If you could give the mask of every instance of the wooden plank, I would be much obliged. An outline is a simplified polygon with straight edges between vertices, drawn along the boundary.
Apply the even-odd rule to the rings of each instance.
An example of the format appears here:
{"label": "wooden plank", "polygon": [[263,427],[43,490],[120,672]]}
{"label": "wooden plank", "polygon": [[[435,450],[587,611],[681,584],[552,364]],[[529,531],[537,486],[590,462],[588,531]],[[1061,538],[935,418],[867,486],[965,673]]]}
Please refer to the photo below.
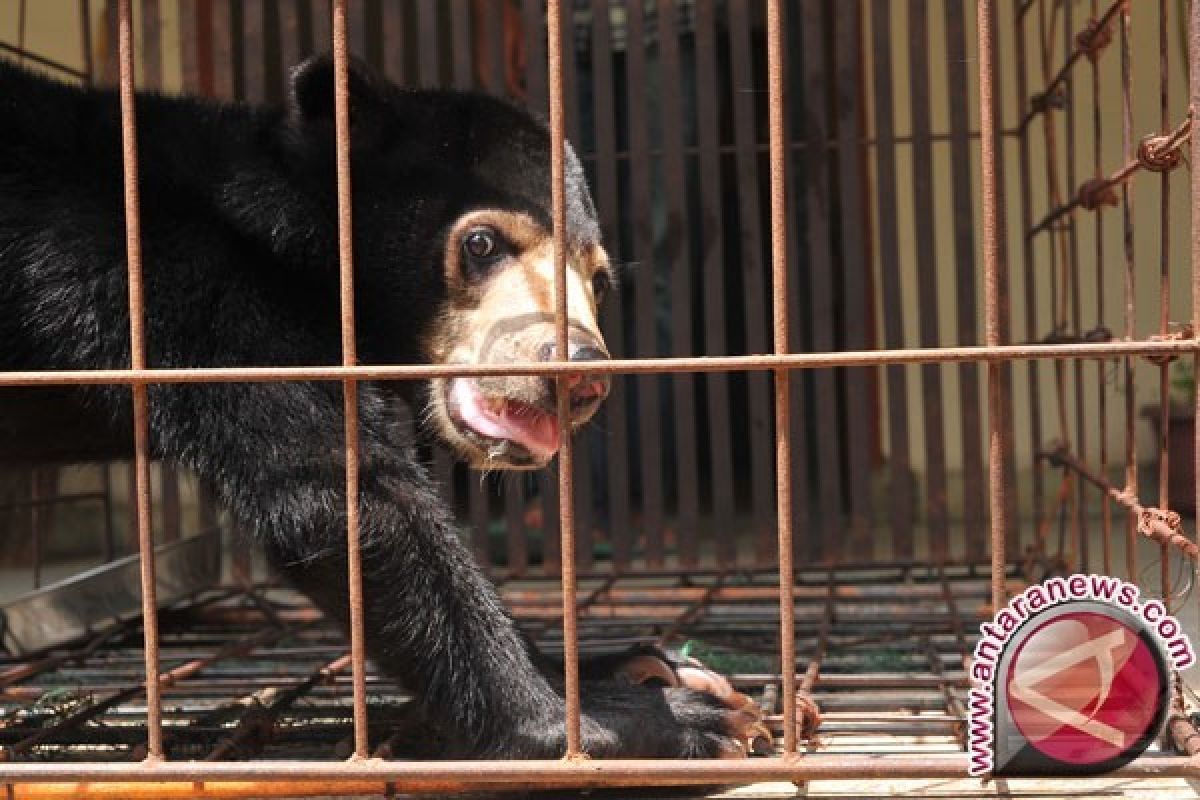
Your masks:
{"label": "wooden plank", "polygon": [[452,51],[453,85],[459,89],[465,90],[473,87],[473,64],[471,46],[471,20],[469,0],[452,0],[450,6]]}
{"label": "wooden plank", "polygon": [[[632,3],[627,10],[627,92],[630,160],[630,201],[634,274],[636,355],[643,357],[658,355],[656,316],[657,307],[654,244],[650,198],[653,190],[651,178],[647,87],[648,83],[647,46],[644,9],[641,3]],[[637,377],[638,439],[640,445],[642,533],[646,544],[646,563],[652,567],[662,567],[665,557],[662,472],[663,466],[660,390],[660,378],[654,374]]]}
{"label": "wooden plank", "polygon": [[233,100],[235,95],[233,37],[234,31],[231,3],[219,0],[212,5],[212,31],[211,45],[213,77],[212,88],[213,96],[223,100]]}
{"label": "wooden plank", "polygon": [[304,43],[304,18],[307,10],[301,7],[302,0],[278,0],[279,30],[279,65],[285,82],[290,70],[304,59],[311,51],[311,43]]}
{"label": "wooden plank", "polygon": [[162,18],[159,0],[142,0],[141,8],[142,24],[140,43],[142,51],[142,86],[150,90],[161,90],[163,69],[162,26]]}
{"label": "wooden plank", "polygon": [[365,62],[369,60],[369,52],[368,41],[369,29],[366,0],[351,0],[347,5],[348,16],[347,20],[348,30],[347,28],[348,41],[351,55]]}
{"label": "wooden plank", "polygon": [[111,87],[117,85],[118,73],[118,39],[117,0],[106,0],[104,7],[103,28],[103,52],[100,67],[100,84]]}
{"label": "wooden plank", "polygon": [[332,8],[330,0],[310,0],[312,8],[312,26],[313,50],[317,53],[330,53],[332,48]]}
{"label": "wooden plank", "polygon": [[[745,313],[745,340],[748,353],[768,352],[767,334],[766,283],[760,190],[759,152],[754,91],[755,87],[749,22],[752,14],[748,0],[733,0],[728,6],[732,71],[735,159],[740,235],[740,251]],[[755,562],[772,565],[776,560],[776,550],[771,397],[768,374],[761,372],[747,374],[748,399],[751,505]]]}
{"label": "wooden plank", "polygon": [[[878,238],[882,283],[884,347],[896,350],[904,347],[904,310],[902,298],[897,215],[896,152],[892,75],[893,69],[891,14],[892,0],[872,0],[871,9],[875,115],[876,196],[877,200]],[[914,556],[912,480],[908,423],[908,407],[907,368],[902,366],[886,367],[889,443],[889,512],[892,536],[892,557],[898,560],[909,560]]]}
{"label": "wooden plank", "polygon": [[[927,0],[912,0],[907,6],[909,17],[913,171],[913,202],[916,236],[919,307],[932,311],[938,309],[937,264],[934,230],[937,223],[934,212],[929,81]],[[942,375],[940,365],[924,365],[920,369],[925,422],[926,480],[925,514],[930,537],[931,558],[935,561],[944,561],[948,555],[948,533]],[[919,343],[923,348],[940,345],[938,313],[921,313],[919,317]]]}
{"label": "wooden plank", "polygon": [[[382,40],[382,62],[385,76],[399,85],[404,85],[408,82],[405,66],[405,47],[406,43],[404,11],[403,3],[398,0],[392,0],[384,3],[381,10]],[[464,0],[456,0],[456,10],[464,5]],[[458,46],[456,42],[456,56],[458,51]],[[466,51],[469,59],[469,47]]]}
{"label": "wooden plank", "polygon": [[[974,231],[974,197],[968,113],[968,70],[950,68],[947,73],[948,81],[954,244],[953,273],[956,277],[957,344],[964,346],[977,344],[977,264]],[[988,550],[988,534],[986,521],[987,499],[985,495],[979,369],[974,363],[959,366],[960,400],[962,420],[963,494],[963,520],[967,558],[981,559]],[[945,0],[944,12],[947,60],[951,65],[967,63],[966,28],[963,0]]]}
{"label": "wooden plank", "polygon": [[[696,92],[699,195],[704,246],[700,257],[704,288],[705,355],[728,355],[724,251],[724,211],[720,143],[720,84],[717,72],[719,55],[717,41],[715,0],[698,0],[696,10]],[[729,563],[736,561],[735,507],[729,375],[721,374],[703,375],[708,409],[707,425],[711,470],[711,508],[709,530],[718,549],[723,549],[722,562]]]}
{"label": "wooden plank", "polygon": [[[679,10],[675,0],[659,0],[660,104],[663,139],[663,169],[667,220],[665,250],[668,258],[671,292],[671,331],[672,355],[694,356],[692,341],[692,255],[689,241],[690,225],[686,196],[687,178],[683,154],[687,144],[683,128],[686,107],[683,95],[678,25]],[[675,438],[674,462],[677,498],[676,521],[681,564],[694,567],[699,562],[699,516],[697,434],[695,399],[695,376],[687,372],[671,376]]]}
{"label": "wooden plank", "polygon": [[264,55],[265,49],[265,0],[242,0],[242,76],[243,100],[253,104],[262,104],[266,98],[266,75]]}
{"label": "wooden plank", "polygon": [[548,93],[545,18],[545,0],[522,0],[522,22],[526,51],[525,93],[527,106],[536,113],[548,115]]}
{"label": "wooden plank", "polygon": [[[805,0],[802,26],[806,122],[804,155],[808,185],[806,201],[811,303],[812,348],[817,352],[834,351],[837,305],[834,290],[832,252],[830,237],[832,190],[829,168],[828,78],[824,65],[826,39],[819,0]],[[839,413],[836,376],[831,370],[821,370],[814,375],[817,446],[818,525],[822,534],[821,559],[832,560],[836,558],[843,539],[842,489],[840,447],[837,422]]]}
{"label": "wooden plank", "polygon": [[418,62],[418,83],[422,86],[432,87],[440,85],[438,14],[438,0],[417,0],[416,10],[417,20],[416,26]]}
{"label": "wooden plank", "polygon": [[179,6],[179,39],[181,66],[181,87],[184,93],[197,94],[201,92],[199,70],[197,17],[201,3],[187,3]]}
{"label": "wooden plank", "polygon": [[[618,224],[618,169],[616,151],[616,117],[614,96],[612,35],[607,0],[590,0],[593,15],[592,42],[592,85],[594,101],[595,147],[594,189],[599,219],[612,263],[618,266],[623,258]],[[604,439],[607,487],[608,539],[613,544],[613,568],[620,572],[629,566],[632,552],[629,485],[628,423],[626,409],[627,379],[614,375],[612,388],[603,410],[602,425],[607,435]],[[601,310],[601,321],[609,351],[621,358],[626,352],[622,299],[614,293]],[[527,76],[527,91],[531,87]]]}
{"label": "wooden plank", "polygon": [[[866,350],[869,346],[867,327],[873,311],[868,292],[868,265],[864,231],[871,229],[863,188],[863,163],[859,145],[864,127],[858,102],[862,81],[860,57],[861,25],[859,4],[844,5],[833,18],[837,93],[838,196],[840,201],[840,230],[842,249],[844,347],[850,350]],[[841,554],[856,559],[873,559],[876,553],[869,519],[871,500],[870,426],[866,423],[871,417],[868,368],[843,370],[845,386],[844,418],[846,435],[847,492],[849,513],[849,535],[842,539],[849,548]]]}

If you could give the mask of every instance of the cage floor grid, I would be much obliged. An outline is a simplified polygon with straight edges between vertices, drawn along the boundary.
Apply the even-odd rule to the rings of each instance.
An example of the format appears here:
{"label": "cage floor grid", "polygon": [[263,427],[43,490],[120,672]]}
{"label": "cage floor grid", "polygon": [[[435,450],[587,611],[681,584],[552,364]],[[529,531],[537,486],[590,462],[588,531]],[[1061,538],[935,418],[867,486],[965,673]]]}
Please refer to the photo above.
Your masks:
{"label": "cage floor grid", "polygon": [[[903,566],[804,572],[797,575],[796,602],[801,744],[806,752],[861,754],[952,754],[963,749],[967,658],[981,620],[989,614],[987,573],[967,567],[935,569]],[[212,591],[164,613],[161,617],[165,745],[169,760],[335,760],[351,755],[350,666],[343,637],[300,594],[277,586]],[[618,652],[637,644],[655,644],[702,660],[759,704],[778,745],[782,731],[779,672],[777,594],[770,573],[711,573],[669,577],[624,577],[581,581],[577,602],[582,656]],[[7,761],[128,762],[144,758],[145,723],[140,628],[131,622],[76,644],[28,659],[0,662],[0,745]],[[990,796],[1008,791],[1051,796],[1064,789],[1062,781],[981,783],[965,781],[821,782],[802,787],[809,796],[884,796],[898,793],[925,796]],[[429,734],[415,730],[406,693],[383,675],[368,674],[371,745],[376,757],[402,759],[415,757],[414,744]],[[561,653],[561,597],[556,580],[506,581],[501,590],[519,622],[547,654]],[[1185,780],[1154,779],[1107,786],[1093,781],[1070,792],[1095,791],[1101,796],[1197,796]],[[718,793],[730,797],[794,796],[791,784],[762,784]]]}

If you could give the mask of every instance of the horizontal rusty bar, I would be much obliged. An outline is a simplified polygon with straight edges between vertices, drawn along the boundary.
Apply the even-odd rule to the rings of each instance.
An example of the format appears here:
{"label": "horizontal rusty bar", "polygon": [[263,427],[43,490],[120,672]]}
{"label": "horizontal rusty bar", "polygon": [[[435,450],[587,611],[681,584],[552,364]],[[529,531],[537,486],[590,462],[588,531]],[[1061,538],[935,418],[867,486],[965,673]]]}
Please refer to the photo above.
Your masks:
{"label": "horizontal rusty bar", "polygon": [[[66,782],[84,782],[95,785],[112,781],[148,783],[296,780],[318,781],[369,780],[395,784],[403,793],[492,790],[517,785],[544,788],[596,788],[704,785],[772,781],[850,780],[940,778],[967,778],[968,759],[965,754],[861,755],[817,754],[794,758],[760,758],[741,760],[553,760],[496,762],[474,761],[408,762],[361,759],[337,762],[276,761],[199,763],[193,762],[151,762],[115,764],[22,763],[0,765],[0,783],[20,784]],[[1200,760],[1183,757],[1142,757],[1108,776],[1132,778],[1165,777],[1200,778]]]}
{"label": "horizontal rusty bar", "polygon": [[410,380],[440,377],[597,375],[696,372],[704,373],[892,365],[980,363],[1048,359],[1081,359],[1132,356],[1165,356],[1191,354],[1200,351],[1200,340],[1144,341],[951,347],[737,356],[628,359],[586,362],[516,362],[509,364],[472,364],[215,368],[13,371],[0,373],[0,387],[20,386],[235,383],[366,380]]}

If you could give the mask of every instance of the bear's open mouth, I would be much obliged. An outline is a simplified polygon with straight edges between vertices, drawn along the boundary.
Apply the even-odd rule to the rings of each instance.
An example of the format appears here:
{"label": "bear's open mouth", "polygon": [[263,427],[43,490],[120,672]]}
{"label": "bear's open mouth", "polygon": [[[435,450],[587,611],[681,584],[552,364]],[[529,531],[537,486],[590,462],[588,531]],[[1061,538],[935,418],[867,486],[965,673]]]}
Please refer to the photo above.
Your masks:
{"label": "bear's open mouth", "polygon": [[508,398],[483,395],[475,381],[469,378],[457,377],[447,383],[445,400],[449,418],[461,435],[479,446],[491,456],[518,463],[543,464],[549,461],[559,449],[560,433],[557,417],[540,408]]}

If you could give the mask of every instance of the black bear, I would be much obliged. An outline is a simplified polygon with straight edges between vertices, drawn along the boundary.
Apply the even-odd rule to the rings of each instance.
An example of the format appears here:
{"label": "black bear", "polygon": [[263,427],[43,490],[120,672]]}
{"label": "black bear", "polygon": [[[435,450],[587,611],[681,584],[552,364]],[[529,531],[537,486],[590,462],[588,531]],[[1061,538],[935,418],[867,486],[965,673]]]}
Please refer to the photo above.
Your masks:
{"label": "black bear", "polygon": [[[145,94],[138,97],[137,120],[149,366],[166,367],[340,364],[332,64],[322,57],[294,69],[285,108],[257,108]],[[549,138],[545,125],[506,103],[475,94],[400,90],[357,64],[350,74],[358,342],[361,363],[499,363],[554,358]],[[427,428],[473,465],[491,469],[545,466],[559,447],[554,381],[527,377],[369,383],[361,385],[361,518],[367,646],[374,661],[413,691],[446,738],[446,756],[559,757],[566,741],[560,669],[529,647],[459,540],[453,520],[399,423],[399,403],[415,404]],[[0,61],[0,370],[124,368],[130,360],[118,100],[114,92],[68,87]],[[315,382],[155,386],[150,388],[152,455],[193,469],[265,548],[273,563],[327,613],[343,622],[347,616],[343,434],[340,384]],[[595,756],[688,757],[737,754],[760,721],[717,677],[662,669],[658,654],[583,664],[583,731],[585,751]],[[123,386],[0,390],[0,452],[9,460],[89,460],[128,456],[132,446],[130,391]],[[578,160],[570,154],[567,175],[571,359],[607,359],[595,312],[610,279],[595,213]],[[574,424],[584,424],[608,392],[605,381],[579,380],[570,389]],[[658,675],[652,686],[628,677]]]}

